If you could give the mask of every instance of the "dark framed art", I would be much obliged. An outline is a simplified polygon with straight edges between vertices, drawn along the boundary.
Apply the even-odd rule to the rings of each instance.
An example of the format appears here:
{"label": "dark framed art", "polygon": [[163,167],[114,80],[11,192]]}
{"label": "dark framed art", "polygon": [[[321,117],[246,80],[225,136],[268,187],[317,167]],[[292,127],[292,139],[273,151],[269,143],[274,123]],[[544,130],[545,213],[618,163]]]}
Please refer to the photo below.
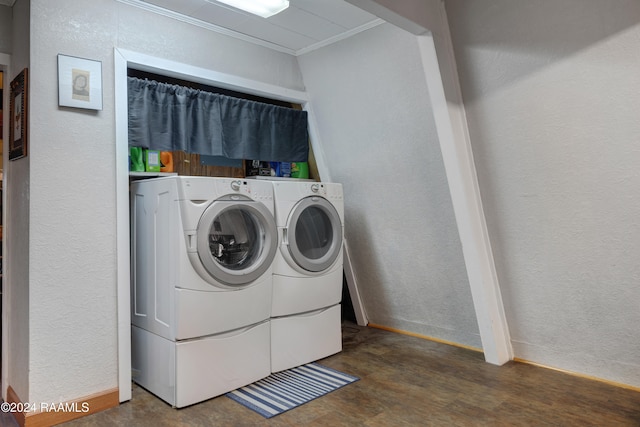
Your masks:
{"label": "dark framed art", "polygon": [[28,104],[28,71],[25,67],[12,81],[10,87],[10,97],[9,152],[9,160],[15,160],[27,156]]}

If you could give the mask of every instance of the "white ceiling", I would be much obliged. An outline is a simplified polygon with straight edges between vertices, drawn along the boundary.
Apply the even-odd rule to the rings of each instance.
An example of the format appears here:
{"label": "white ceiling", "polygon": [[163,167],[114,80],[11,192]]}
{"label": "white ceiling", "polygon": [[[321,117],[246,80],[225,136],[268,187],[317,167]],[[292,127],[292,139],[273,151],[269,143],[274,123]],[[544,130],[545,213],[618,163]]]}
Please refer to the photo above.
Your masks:
{"label": "white ceiling", "polygon": [[[243,39],[294,55],[298,55],[338,41],[385,22],[369,13],[343,0],[290,0],[290,7],[283,12],[266,19],[246,13],[225,5],[205,0],[118,0],[118,1],[168,16],[232,36]],[[16,0],[0,0],[0,5],[13,6]]]}
{"label": "white ceiling", "polygon": [[[283,12],[266,19],[255,16],[221,4],[204,0],[119,0],[119,1],[199,25],[213,30],[241,38],[287,53],[298,55],[348,37],[382,23],[379,18],[343,0],[290,0],[290,7]],[[0,0],[2,2],[13,0]]]}

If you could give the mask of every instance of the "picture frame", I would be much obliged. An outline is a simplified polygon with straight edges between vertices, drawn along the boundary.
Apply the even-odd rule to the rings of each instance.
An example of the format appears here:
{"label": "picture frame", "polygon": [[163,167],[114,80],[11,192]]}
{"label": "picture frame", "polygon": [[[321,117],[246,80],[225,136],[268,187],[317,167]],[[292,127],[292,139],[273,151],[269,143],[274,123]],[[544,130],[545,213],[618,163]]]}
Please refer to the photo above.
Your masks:
{"label": "picture frame", "polygon": [[103,106],[102,95],[102,61],[93,60],[58,54],[57,58],[58,62],[58,100],[59,106],[95,110],[102,110]]}
{"label": "picture frame", "polygon": [[10,112],[9,135],[9,160],[15,160],[27,156],[28,106],[28,69],[25,68],[13,79],[10,85]]}

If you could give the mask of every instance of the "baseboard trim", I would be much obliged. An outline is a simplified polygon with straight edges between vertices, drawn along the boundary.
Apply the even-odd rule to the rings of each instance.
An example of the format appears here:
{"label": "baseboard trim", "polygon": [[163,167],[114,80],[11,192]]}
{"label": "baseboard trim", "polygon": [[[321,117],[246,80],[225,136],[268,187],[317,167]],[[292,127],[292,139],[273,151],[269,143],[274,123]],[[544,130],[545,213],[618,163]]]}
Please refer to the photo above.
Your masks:
{"label": "baseboard trim", "polygon": [[[11,386],[8,386],[7,391],[7,403],[16,405],[22,403],[17,394]],[[18,412],[12,411],[12,414],[16,420],[20,427],[25,427],[25,416],[24,412]]]}
{"label": "baseboard trim", "polygon": [[617,387],[634,391],[640,392],[640,387],[630,385],[613,381],[576,372],[554,367],[546,365],[520,358],[514,357],[513,361],[552,370],[577,377],[610,385]]}
{"label": "baseboard trim", "polygon": [[421,334],[416,333],[394,328],[376,324],[369,323],[368,326],[374,328],[388,331],[405,335],[419,338],[439,343],[461,348],[478,352],[483,353],[483,350],[475,347],[465,345],[458,343],[445,340]]}
{"label": "baseboard trim", "polygon": [[[99,412],[119,405],[119,390],[115,388],[70,401],[64,402],[53,402],[49,404],[34,408],[36,411],[20,412],[13,412],[14,417],[21,427],[46,427],[56,425]],[[14,403],[19,407],[23,406],[21,401],[10,385],[7,390],[7,402]]]}

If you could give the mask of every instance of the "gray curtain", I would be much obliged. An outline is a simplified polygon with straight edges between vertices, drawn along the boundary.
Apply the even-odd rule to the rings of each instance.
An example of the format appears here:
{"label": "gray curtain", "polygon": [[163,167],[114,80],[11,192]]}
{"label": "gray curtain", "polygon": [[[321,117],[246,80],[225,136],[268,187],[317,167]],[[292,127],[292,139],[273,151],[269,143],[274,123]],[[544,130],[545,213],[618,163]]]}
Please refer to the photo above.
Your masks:
{"label": "gray curtain", "polygon": [[164,151],[182,150],[186,152],[237,159],[290,162],[304,162],[308,160],[308,145],[307,112],[208,92],[176,85],[128,77],[128,111],[129,145]]}

